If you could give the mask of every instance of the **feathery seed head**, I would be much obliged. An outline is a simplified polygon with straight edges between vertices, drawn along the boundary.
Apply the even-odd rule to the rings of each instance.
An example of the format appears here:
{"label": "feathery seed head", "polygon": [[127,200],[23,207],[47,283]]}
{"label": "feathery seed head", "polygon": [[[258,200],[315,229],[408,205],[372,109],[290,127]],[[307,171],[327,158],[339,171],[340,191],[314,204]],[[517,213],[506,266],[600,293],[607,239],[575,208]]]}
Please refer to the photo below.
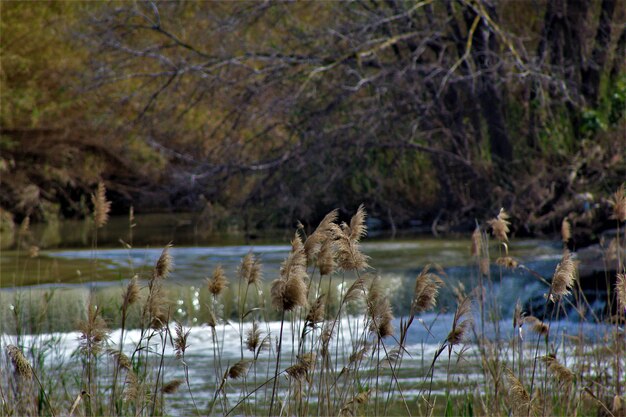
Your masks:
{"label": "feathery seed head", "polygon": [[340,268],[344,270],[364,270],[369,266],[367,262],[369,258],[361,253],[359,243],[361,238],[365,236],[367,229],[365,223],[365,219],[366,213],[363,205],[361,205],[351,220],[350,226],[344,223],[338,226],[332,222],[329,227],[329,232],[335,242],[337,251],[337,262]]}
{"label": "feathery seed head", "polygon": [[174,346],[175,354],[177,359],[182,359],[186,350],[188,346],[187,341],[190,331],[189,329],[185,330],[180,322],[176,320],[175,325],[175,331]]}
{"label": "feathery seed head", "polygon": [[335,328],[335,322],[329,321],[324,324],[320,337],[322,344],[321,350],[322,356],[327,357],[329,353],[328,347],[331,339],[332,339]]}
{"label": "feathery seed head", "polygon": [[349,358],[349,363],[352,364],[356,364],[361,362],[366,356],[369,352],[371,347],[371,345],[367,343],[365,343],[361,348],[353,352]]}
{"label": "feathery seed head", "polygon": [[524,318],[523,323],[528,324],[531,330],[536,333],[544,336],[548,336],[549,332],[549,325],[543,322],[539,319],[533,316],[528,316]]}
{"label": "feathery seed head", "polygon": [[183,382],[181,379],[175,379],[163,385],[164,386],[160,389],[164,394],[168,394],[175,393]]}
{"label": "feathery seed head", "polygon": [[281,277],[272,283],[271,294],[272,303],[277,310],[285,311],[289,311],[299,306],[305,306],[307,303],[307,287],[304,280],[308,277],[306,270],[306,258],[304,254],[303,244],[297,233],[292,241],[292,250],[281,266],[280,273]]}
{"label": "feathery seed head", "polygon": [[367,234],[367,227],[365,224],[366,215],[366,211],[362,203],[358,208],[356,213],[351,219],[349,228],[350,232],[350,240],[357,242]]}
{"label": "feathery seed head", "polygon": [[97,188],[96,193],[91,195],[92,205],[93,203],[94,209],[93,214],[94,218],[94,222],[97,228],[101,228],[107,223],[111,206],[111,202],[106,200],[106,189],[103,182],[99,181]]}
{"label": "feathery seed head", "polygon": [[287,368],[286,372],[290,378],[297,380],[302,380],[306,378],[308,379],[308,373],[312,370],[315,363],[316,355],[315,353],[306,353],[298,356],[298,362],[294,365]]}
{"label": "feathery seed head", "polygon": [[317,298],[311,307],[305,319],[306,325],[310,327],[314,327],[318,324],[323,322],[324,320],[325,304],[324,300],[326,295],[322,294],[317,297]]}
{"label": "feathery seed head", "polygon": [[562,219],[561,230],[561,235],[563,243],[566,244],[571,240],[571,225],[567,217],[566,217]]}
{"label": "feathery seed head", "polygon": [[171,243],[166,245],[156,263],[153,273],[153,279],[164,279],[168,276],[172,269],[173,264],[172,257],[170,253]]}
{"label": "feathery seed head", "polygon": [[576,276],[576,265],[572,259],[569,251],[565,250],[562,257],[561,261],[557,266],[552,281],[551,292],[553,300],[568,295],[575,282]]}
{"label": "feathery seed head", "polygon": [[228,281],[225,276],[224,271],[221,265],[218,265],[214,270],[211,278],[207,280],[207,286],[210,293],[215,297],[219,296],[222,292],[228,285]]}
{"label": "feathery seed head", "polygon": [[365,276],[359,276],[353,283],[346,292],[344,298],[344,302],[349,302],[358,300],[363,299],[366,294],[366,287]]}
{"label": "feathery seed head", "polygon": [[165,294],[165,292],[160,282],[155,282],[151,287],[146,304],[147,311],[150,322],[149,324],[152,329],[156,330],[160,330],[167,324],[169,317],[169,308]]}
{"label": "feathery seed head", "polygon": [[508,256],[497,258],[495,263],[506,268],[512,269],[517,268],[518,264],[519,265],[518,261],[513,258],[509,256]]}
{"label": "feathery seed head", "polygon": [[542,361],[546,363],[549,371],[555,376],[558,381],[566,387],[570,387],[574,379],[574,373],[569,369],[563,365],[559,363],[555,356],[548,355],[541,358]]}
{"label": "feathery seed head", "polygon": [[129,282],[123,296],[123,307],[124,309],[138,301],[140,291],[138,283],[138,275],[134,275]]}
{"label": "feathery seed head", "polygon": [[12,362],[14,366],[16,374],[24,378],[29,379],[32,377],[32,367],[22,352],[17,346],[13,345],[7,345],[7,351],[8,355]]}
{"label": "feathery seed head", "polygon": [[527,416],[531,402],[531,398],[522,383],[517,378],[512,371],[506,368],[505,373],[509,386],[509,402],[515,416]]}
{"label": "feathery seed head", "polygon": [[620,222],[626,222],[626,191],[625,184],[622,184],[609,200],[609,201],[613,208],[613,213],[612,217]]}
{"label": "feathery seed head", "polygon": [[269,348],[269,342],[268,338],[262,338],[262,333],[259,326],[255,320],[252,327],[248,330],[246,339],[245,341],[246,347],[248,350],[256,353]]}
{"label": "feathery seed head", "polygon": [[104,320],[101,316],[98,307],[90,300],[87,310],[87,319],[79,322],[78,324],[78,328],[81,333],[80,340],[81,351],[87,355],[95,355],[101,351],[108,336],[109,331]]}
{"label": "feathery seed head", "polygon": [[323,276],[332,274],[336,268],[335,255],[336,248],[335,247],[335,242],[329,238],[326,238],[321,244],[320,249],[318,253],[317,260],[317,265],[321,275]]}
{"label": "feathery seed head", "polygon": [[501,242],[507,242],[508,238],[507,234],[510,232],[509,228],[510,222],[508,221],[509,215],[505,212],[504,208],[501,208],[499,213],[496,218],[489,220],[488,223],[492,230],[493,235]]}
{"label": "feathery seed head", "polygon": [[107,353],[114,358],[115,361],[118,367],[121,368],[128,370],[132,369],[132,364],[130,359],[127,355],[120,351],[115,349],[107,349]]}
{"label": "feathery seed head", "polygon": [[280,275],[282,280],[287,280],[291,277],[297,277],[304,280],[307,276],[306,271],[306,258],[302,241],[299,235],[296,233],[291,243],[292,245],[292,249],[287,258],[283,262],[280,269]]}
{"label": "feathery seed head", "polygon": [[318,256],[324,241],[328,240],[331,226],[338,218],[338,210],[334,209],[325,216],[316,229],[306,240],[304,243],[304,250],[308,264],[312,264],[316,256]]}
{"label": "feathery seed head", "polygon": [[256,285],[260,284],[262,277],[261,269],[261,265],[258,259],[256,259],[253,253],[249,252],[242,260],[239,270],[239,274],[242,279],[249,285],[255,284]]}
{"label": "feathery seed head", "polygon": [[127,374],[126,380],[124,388],[124,400],[128,402],[133,401],[138,397],[140,387],[138,378],[134,371],[129,370]]}
{"label": "feathery seed head", "polygon": [[239,361],[229,368],[228,373],[228,378],[233,379],[237,379],[243,376],[247,371],[250,364],[250,360],[245,359]]}
{"label": "feathery seed head", "polygon": [[368,314],[371,320],[370,326],[369,328],[370,332],[376,334],[379,339],[393,335],[394,329],[392,324],[393,316],[392,310],[387,297],[384,294],[380,286],[380,279],[376,276],[372,281],[369,288],[367,296],[367,306]]}
{"label": "feathery seed head", "polygon": [[472,322],[471,313],[471,300],[468,296],[459,301],[459,303],[454,315],[452,329],[447,336],[446,341],[449,347],[462,343],[465,338],[467,330],[468,330]]}
{"label": "feathery seed head", "polygon": [[411,313],[412,315],[426,311],[434,308],[436,304],[436,299],[439,289],[444,284],[440,277],[433,273],[429,272],[430,265],[427,265],[421,272],[416,279],[413,300],[411,308]]}

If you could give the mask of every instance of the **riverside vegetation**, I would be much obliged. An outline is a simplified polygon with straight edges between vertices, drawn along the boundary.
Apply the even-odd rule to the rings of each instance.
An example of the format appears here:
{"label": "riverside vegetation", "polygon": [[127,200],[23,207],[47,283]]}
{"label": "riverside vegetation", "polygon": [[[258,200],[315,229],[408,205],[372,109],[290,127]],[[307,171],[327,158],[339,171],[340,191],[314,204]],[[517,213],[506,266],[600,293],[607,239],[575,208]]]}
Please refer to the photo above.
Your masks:
{"label": "riverside vegetation", "polygon": [[[534,274],[545,286],[545,307],[540,317],[532,316],[518,304],[511,322],[505,330],[497,299],[490,291],[498,279],[489,267],[529,269],[511,255],[508,215],[504,210],[472,233],[471,252],[475,260],[472,276],[475,288],[453,287],[458,302],[446,337],[435,341],[435,349],[408,343],[409,335],[416,325],[430,330],[445,315],[424,316],[437,308],[438,291],[448,285],[444,271],[436,266],[426,266],[416,278],[410,307],[396,320],[385,284],[368,265],[369,260],[359,245],[366,232],[364,206],[360,206],[348,224],[339,222],[337,210],[327,214],[313,233],[307,235],[300,226],[291,241],[291,251],[281,266],[279,278],[265,283],[260,262],[251,252],[242,259],[236,280],[228,279],[218,264],[203,290],[201,323],[185,322],[172,303],[165,284],[172,270],[171,244],[166,245],[148,276],[133,275],[118,298],[119,308],[109,308],[88,296],[81,320],[72,324],[78,337],[76,350],[65,364],[51,365],[48,360],[60,346],[59,337],[44,337],[48,292],[42,299],[35,315],[17,294],[11,307],[14,330],[3,334],[0,342],[3,354],[0,370],[1,415],[164,415],[184,411],[201,415],[512,415],[520,416],[575,415],[625,416],[624,326],[626,306],[626,272],[623,261],[624,223],[626,219],[626,194],[623,184],[610,198],[618,234],[605,256],[608,287],[606,316],[587,313],[592,310],[577,282],[577,257],[566,249],[572,229],[567,219],[562,222],[563,255],[551,279]],[[595,323],[601,334],[594,338],[587,334],[563,335],[551,327],[573,311],[578,320]],[[97,249],[98,229],[107,222],[110,206],[102,183],[92,197],[94,230],[93,249]],[[197,369],[190,347],[210,352],[212,369]],[[196,331],[205,334],[206,346],[190,345]],[[181,377],[172,378],[167,362],[175,362]],[[460,382],[455,377],[460,371],[474,376]],[[175,394],[186,406],[168,405]],[[28,233],[28,222],[22,224],[20,235]],[[490,242],[489,230],[496,242]]]}

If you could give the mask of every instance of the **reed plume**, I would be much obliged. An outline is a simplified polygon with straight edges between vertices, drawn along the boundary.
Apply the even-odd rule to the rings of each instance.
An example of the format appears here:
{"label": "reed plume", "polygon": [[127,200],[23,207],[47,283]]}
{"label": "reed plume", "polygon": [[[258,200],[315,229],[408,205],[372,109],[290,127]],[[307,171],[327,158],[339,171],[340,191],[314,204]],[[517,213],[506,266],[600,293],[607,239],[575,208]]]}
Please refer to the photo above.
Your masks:
{"label": "reed plume", "polygon": [[124,398],[126,402],[131,402],[137,399],[139,394],[140,389],[140,385],[139,380],[135,372],[130,369],[127,374],[124,386]]}
{"label": "reed plume", "polygon": [[572,236],[571,233],[571,225],[567,217],[566,217],[562,219],[561,228],[561,235],[563,243],[566,244],[570,241]]}
{"label": "reed plume", "polygon": [[299,306],[305,306],[307,303],[306,295],[307,291],[305,280],[308,276],[306,272],[306,259],[302,242],[297,233],[292,241],[292,250],[281,266],[280,273],[280,278],[273,281],[271,289],[271,297],[273,306],[277,309],[283,311],[289,311]]}
{"label": "reed plume", "polygon": [[334,209],[325,216],[316,229],[306,240],[304,243],[304,252],[306,256],[308,265],[311,265],[319,253],[324,242],[328,240],[330,236],[331,225],[338,219],[338,210]]}
{"label": "reed plume", "polygon": [[165,292],[160,282],[155,282],[151,288],[146,305],[147,312],[150,319],[150,327],[155,330],[160,330],[167,324],[169,317],[169,308],[165,294]]}
{"label": "reed plume", "polygon": [[184,381],[180,379],[175,379],[171,381],[170,381],[163,385],[164,386],[160,389],[164,394],[168,394],[175,393],[183,383]]}
{"label": "reed plume", "polygon": [[175,321],[175,337],[173,341],[175,353],[177,359],[182,359],[188,346],[187,340],[190,330],[188,329],[185,331],[182,325],[179,321]]}
{"label": "reed plume", "polygon": [[354,406],[354,404],[364,404],[368,402],[371,393],[371,389],[369,389],[360,392],[356,395],[349,401],[344,404],[339,413],[339,416],[354,416],[355,414],[351,406]]}
{"label": "reed plume", "polygon": [[108,336],[109,332],[106,323],[100,314],[98,307],[94,305],[93,300],[89,302],[87,310],[87,319],[79,321],[78,328],[81,334],[79,338],[81,349],[84,353],[91,355],[95,355],[101,351]]}
{"label": "reed plume", "polygon": [[559,383],[568,388],[570,387],[574,379],[574,373],[569,369],[560,363],[558,361],[553,355],[548,355],[541,358],[541,359],[547,366],[549,371],[552,373]]}
{"label": "reed plume", "polygon": [[439,276],[433,273],[429,272],[430,268],[430,265],[426,265],[416,279],[413,299],[411,307],[411,313],[412,315],[426,311],[434,308],[436,304],[436,299],[439,289],[443,284],[443,282]]}
{"label": "reed plume", "polygon": [[366,292],[366,287],[365,276],[359,276],[352,284],[345,293],[343,301],[348,302],[355,301],[361,299],[365,296]]}
{"label": "reed plume", "polygon": [[168,243],[164,248],[161,254],[158,259],[153,272],[153,279],[165,279],[170,273],[172,269],[173,265],[173,260],[170,251],[173,243]]}
{"label": "reed plume", "polygon": [[470,326],[472,321],[471,316],[471,299],[468,297],[464,297],[459,303],[454,315],[452,328],[446,339],[447,344],[450,349],[455,345],[462,343]]}
{"label": "reed plume", "polygon": [[225,276],[224,271],[221,265],[218,265],[214,270],[211,278],[207,280],[207,286],[210,293],[215,297],[219,296],[222,292],[228,285],[228,281]]}
{"label": "reed plume", "polygon": [[499,213],[496,218],[492,219],[487,222],[490,226],[492,230],[493,235],[501,242],[507,242],[508,238],[507,234],[510,232],[509,227],[510,223],[508,220],[509,216],[503,208],[501,208]]}
{"label": "reed plume", "polygon": [[552,280],[551,291],[551,301],[570,294],[570,290],[575,283],[576,267],[575,262],[571,259],[571,255],[569,251],[565,250],[562,257],[561,261],[557,266]]}
{"label": "reed plume", "polygon": [[549,325],[548,325],[536,317],[532,316],[528,316],[524,318],[523,323],[528,325],[531,330],[536,333],[545,336],[549,335]]}
{"label": "reed plume", "polygon": [[325,323],[320,336],[321,344],[322,344],[321,349],[322,356],[327,357],[329,353],[328,348],[334,332],[335,328],[335,321],[329,321]]}
{"label": "reed plume", "polygon": [[259,261],[252,252],[245,255],[241,262],[239,269],[239,277],[249,285],[260,285],[262,278],[261,265]]}
{"label": "reed plume", "polygon": [[104,226],[107,222],[109,217],[109,213],[111,208],[111,202],[107,201],[106,196],[106,189],[103,182],[101,180],[98,184],[95,194],[91,194],[91,198],[94,209],[93,210],[94,221],[96,228],[100,228]]}
{"label": "reed plume", "polygon": [[613,209],[612,219],[613,218],[620,222],[626,222],[626,189],[623,183],[618,189],[611,197],[609,201]]}
{"label": "reed plume", "polygon": [[134,275],[129,282],[124,293],[123,298],[123,309],[124,311],[131,305],[138,301],[140,293],[140,289],[138,283],[138,275]]}
{"label": "reed plume", "polygon": [[317,256],[317,266],[319,270],[321,275],[329,275],[333,273],[336,267],[335,254],[335,242],[330,239],[325,239],[322,243],[319,252]]}
{"label": "reed plume", "polygon": [[128,370],[132,369],[132,363],[129,357],[121,351],[116,349],[107,349],[107,353],[113,358],[118,368],[122,368]]}
{"label": "reed plume", "polygon": [[233,379],[238,379],[243,376],[244,376],[248,369],[251,361],[246,359],[239,361],[229,368],[227,374],[228,378]]}
{"label": "reed plume", "polygon": [[383,293],[380,287],[380,279],[375,276],[370,285],[367,296],[367,308],[369,317],[372,320],[369,327],[369,331],[377,335],[379,339],[393,335],[394,328],[392,324],[393,316],[392,310],[387,297]]}
{"label": "reed plume", "polygon": [[363,343],[365,344],[359,349],[353,352],[349,358],[349,363],[352,364],[357,364],[361,362],[369,352],[371,348],[371,345],[367,343]]}
{"label": "reed plume", "polygon": [[360,249],[360,239],[366,235],[367,229],[365,222],[366,213],[363,205],[360,205],[356,213],[351,219],[349,227],[345,222],[340,226],[333,223],[330,226],[331,232],[337,246],[337,265],[344,270],[353,270],[358,271],[366,269],[369,265],[367,263],[368,257],[363,254]]}
{"label": "reed plume", "polygon": [[288,376],[293,379],[302,381],[306,378],[308,380],[308,376],[310,371],[312,370],[315,363],[316,355],[315,353],[307,353],[302,355],[298,355],[298,359],[297,363],[289,367],[285,370]]}
{"label": "reed plume", "polygon": [[314,327],[318,324],[324,322],[325,304],[325,294],[320,294],[309,310],[305,319],[306,325],[310,327]]}
{"label": "reed plume", "polygon": [[531,397],[521,382],[517,378],[512,371],[505,367],[505,375],[509,385],[509,389],[508,392],[510,405],[515,416],[520,416],[527,417],[530,413],[529,407],[531,406]]}
{"label": "reed plume", "polygon": [[256,320],[248,331],[245,341],[246,348],[253,353],[257,353],[268,348],[269,348],[269,341],[267,337],[263,338],[262,333],[259,326]]}
{"label": "reed plume", "polygon": [[513,258],[509,256],[503,256],[505,257],[500,257],[496,259],[495,263],[500,266],[511,269],[517,268],[519,264],[519,262]]}
{"label": "reed plume", "polygon": [[21,350],[17,346],[13,345],[7,345],[7,353],[13,364],[16,374],[26,379],[30,379],[33,375],[32,366],[26,358]]}

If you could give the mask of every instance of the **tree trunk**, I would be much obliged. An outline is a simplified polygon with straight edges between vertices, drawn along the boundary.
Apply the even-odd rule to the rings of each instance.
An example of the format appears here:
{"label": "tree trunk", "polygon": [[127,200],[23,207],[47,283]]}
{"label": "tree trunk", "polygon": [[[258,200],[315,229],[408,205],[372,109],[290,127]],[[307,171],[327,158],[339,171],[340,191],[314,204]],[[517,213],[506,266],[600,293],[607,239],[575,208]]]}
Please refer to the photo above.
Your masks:
{"label": "tree trunk", "polygon": [[[598,104],[599,88],[603,69],[605,66],[611,39],[611,23],[616,1],[614,0],[602,0],[599,22],[595,37],[595,41],[591,56],[582,71],[582,92],[587,101],[587,103],[594,107]],[[622,54],[621,59],[625,58]]]}
{"label": "tree trunk", "polygon": [[[477,81],[477,94],[482,114],[486,122],[489,136],[491,154],[496,163],[503,165],[513,160],[513,148],[507,131],[504,111],[505,103],[497,89],[495,72],[496,64],[494,60],[498,53],[498,46],[495,37],[483,20],[481,20],[473,37],[471,55],[480,72]],[[476,16],[474,11],[468,8],[464,12],[467,27],[471,26]],[[497,22],[495,7],[489,3],[485,2],[485,7],[493,21]]]}

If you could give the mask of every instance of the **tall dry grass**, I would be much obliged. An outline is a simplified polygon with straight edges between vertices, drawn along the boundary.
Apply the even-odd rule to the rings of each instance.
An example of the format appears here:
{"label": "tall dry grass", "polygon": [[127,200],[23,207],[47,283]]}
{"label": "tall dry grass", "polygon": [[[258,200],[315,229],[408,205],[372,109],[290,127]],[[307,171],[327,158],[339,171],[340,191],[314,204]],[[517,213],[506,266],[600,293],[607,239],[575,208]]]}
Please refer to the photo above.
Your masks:
{"label": "tall dry grass", "polygon": [[[624,314],[626,310],[626,275],[620,254],[615,258],[617,275],[609,295],[615,293],[617,306],[600,343],[588,340],[588,334],[566,335],[558,330],[564,315],[591,309],[579,289],[575,254],[565,250],[551,277],[541,276],[515,257],[508,214],[503,209],[483,226],[477,224],[469,245],[475,261],[469,290],[453,284],[439,267],[428,265],[418,274],[413,285],[401,290],[412,293],[409,307],[396,319],[388,288],[372,268],[359,243],[366,235],[366,211],[362,205],[347,223],[339,222],[338,211],[331,211],[308,237],[300,227],[291,241],[291,249],[274,281],[264,283],[261,262],[251,252],[242,259],[236,277],[228,277],[218,264],[204,286],[203,323],[181,322],[165,282],[174,271],[170,244],[166,245],[149,274],[134,275],[119,294],[117,316],[107,322],[103,316],[103,305],[93,296],[85,297],[83,315],[75,324],[79,340],[77,351],[59,369],[47,362],[57,343],[35,338],[31,345],[24,345],[23,311],[27,305],[15,302],[14,335],[2,337],[4,358],[0,372],[1,415],[132,415],[136,416],[191,412],[197,415],[467,415],[601,415],[624,416]],[[528,272],[545,288],[544,308],[540,312],[525,311],[520,302],[515,306],[511,325],[502,328],[502,310],[494,291],[506,269]],[[429,331],[449,316],[449,329],[433,350],[408,343],[415,325]],[[193,332],[208,332],[205,349],[210,354],[212,369],[198,370],[188,352]],[[610,198],[618,230],[616,249],[621,255],[626,205],[622,187]],[[94,197],[94,234],[106,222],[108,211],[104,186],[99,185]],[[439,292],[446,290],[456,293],[456,307],[449,315],[425,316],[437,308]],[[227,328],[238,335],[237,353],[227,352]],[[564,246],[570,241],[574,225],[564,220],[561,227]],[[603,325],[604,318],[583,313],[577,319]],[[177,398],[190,404],[180,412],[168,398]],[[459,371],[469,375],[464,384],[458,381]],[[170,373],[173,366],[182,369],[179,378]],[[112,326],[118,328],[119,339],[110,337]],[[489,228],[497,242],[490,243]],[[133,231],[133,212],[128,222]],[[129,338],[131,330],[140,337]],[[480,381],[473,385],[469,376]]]}

